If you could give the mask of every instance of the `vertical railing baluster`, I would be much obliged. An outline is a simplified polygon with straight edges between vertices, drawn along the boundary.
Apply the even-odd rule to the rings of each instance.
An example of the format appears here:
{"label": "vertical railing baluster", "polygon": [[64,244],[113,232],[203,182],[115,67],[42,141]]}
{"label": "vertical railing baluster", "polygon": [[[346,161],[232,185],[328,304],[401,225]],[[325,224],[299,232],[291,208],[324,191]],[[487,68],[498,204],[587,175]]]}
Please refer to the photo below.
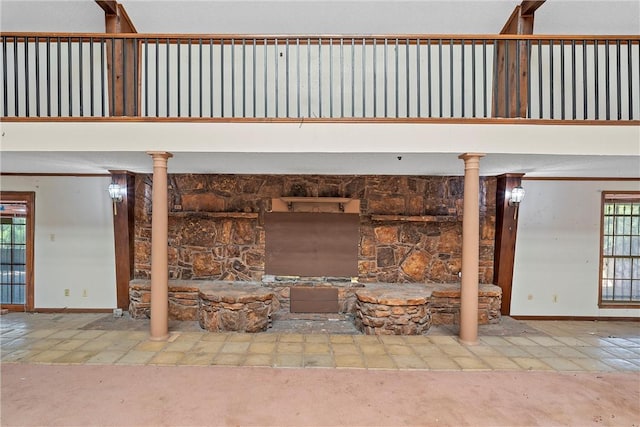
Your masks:
{"label": "vertical railing baluster", "polygon": [[247,86],[246,77],[246,39],[242,37],[242,117],[246,117],[246,84]]}
{"label": "vertical railing baluster", "polygon": [[[8,116],[8,82],[7,84],[8,79],[7,54],[7,36],[0,36],[2,41],[2,60],[3,74],[2,78],[3,84],[3,116],[6,117]],[[47,64],[49,64],[49,58],[47,58]],[[47,45],[49,44],[48,37],[47,39]]]}
{"label": "vertical railing baluster", "polygon": [[289,49],[290,43],[288,36],[285,41],[285,51],[286,59],[285,57],[286,77],[285,91],[286,101],[285,105],[286,109],[286,117],[289,118],[290,116],[290,60],[289,56],[290,48]]}
{"label": "vertical railing baluster", "polygon": [[199,83],[198,87],[199,99],[199,106],[198,117],[204,117],[203,110],[203,51],[202,38],[198,38],[199,58]]}
{"label": "vertical railing baluster", "polygon": [[155,113],[156,117],[159,117],[159,94],[160,96],[159,89],[159,38],[156,38],[155,41],[155,95],[154,93],[155,101]]}
{"label": "vertical railing baluster", "polygon": [[438,50],[439,50],[438,54],[439,70],[438,76],[439,82],[439,109],[438,113],[441,118],[444,116],[443,111],[443,78],[442,49],[442,39],[438,39]]}
{"label": "vertical railing baluster", "polygon": [[[108,89],[105,89],[105,41],[104,37],[100,37],[100,69],[101,91],[100,89],[101,97],[101,113],[102,117],[106,117],[105,105],[108,101],[105,99],[106,93]],[[50,117],[50,105],[48,105],[49,115]],[[49,81],[49,75],[48,78]]]}
{"label": "vertical railing baluster", "polygon": [[176,38],[177,64],[177,68],[176,72],[177,76],[177,116],[181,118],[181,62],[182,64],[181,57],[181,40]]}
{"label": "vertical railing baluster", "polygon": [[575,120],[576,118],[576,111],[577,107],[576,100],[576,61],[575,40],[571,40],[571,68],[572,82],[571,86],[572,98],[572,119]]}
{"label": "vertical railing baluster", "polygon": [[550,119],[554,119],[554,72],[553,63],[554,65],[553,57],[554,59],[553,50],[553,40],[549,40],[549,58],[550,86],[549,92],[550,106],[550,110],[549,108],[550,114]]}
{"label": "vertical railing baluster", "polygon": [[209,38],[209,99],[210,117],[212,118],[214,115],[214,63],[213,59],[214,55],[214,47],[213,38]]}
{"label": "vertical railing baluster", "polygon": [[582,60],[583,69],[582,73],[583,85],[583,120],[586,120],[588,117],[588,112],[587,108],[588,102],[587,85],[588,81],[587,68],[587,45],[586,40],[583,40],[582,47],[583,51]]}
{"label": "vertical railing baluster", "polygon": [[24,52],[25,82],[25,113],[26,117],[30,117],[30,109],[29,76],[29,51],[28,47],[29,43],[28,36],[24,36]]}
{"label": "vertical railing baluster", "polygon": [[231,77],[231,117],[237,117],[235,112],[236,108],[236,88],[235,81],[236,83],[235,62],[235,53],[236,47],[235,42],[235,38],[231,38],[230,45],[230,59],[231,67],[230,71]]}
{"label": "vertical railing baluster", "polygon": [[93,37],[90,37],[89,43],[90,51],[90,69],[89,67],[90,73],[90,113],[91,117],[95,117],[95,103],[94,70],[94,42]]}
{"label": "vertical railing baluster", "polygon": [[454,52],[454,48],[453,39],[449,39],[449,79],[450,101],[450,117],[454,117],[454,71],[453,73],[454,68],[453,59]]}
{"label": "vertical railing baluster", "polygon": [[595,119],[598,120],[599,118],[599,81],[598,83],[599,77],[598,63],[599,51],[598,40],[594,40],[594,87],[595,115]]}
{"label": "vertical railing baluster", "polygon": [[340,108],[341,114],[340,112],[340,117],[344,118],[344,40],[341,36],[340,41]]}
{"label": "vertical railing baluster", "polygon": [[[542,40],[538,40],[538,118],[541,119],[544,114],[544,100],[542,94]],[[531,81],[531,76],[529,76],[529,81]],[[529,107],[529,111],[531,111],[531,107]],[[553,72],[553,70],[550,71]]]}
{"label": "vertical railing baluster", "polygon": [[148,39],[149,38],[145,37],[144,42],[144,69],[145,67],[144,84],[145,97],[144,101],[145,107],[144,116],[147,117],[149,116],[149,86],[148,82],[149,78],[148,55],[149,50],[148,47]]}
{"label": "vertical railing baluster", "polygon": [[310,38],[307,38],[307,94],[308,98],[307,103],[307,111],[308,117],[311,117],[311,60],[311,42]]}
{"label": "vertical railing baluster", "polygon": [[67,37],[67,53],[68,57],[67,58],[68,80],[68,96],[69,106],[68,104],[69,117],[73,116],[73,86],[72,81],[73,83],[72,77],[73,73],[72,72],[72,42],[71,37]]}
{"label": "vertical railing baluster", "polygon": [[220,97],[220,102],[221,110],[220,117],[225,117],[224,110],[224,96],[225,92],[224,81],[224,38],[220,38],[220,80],[221,78],[219,95]]}
{"label": "vertical railing baluster", "polygon": [[385,36],[384,43],[384,99],[384,117],[387,118],[388,116],[388,51],[388,40]]}
{"label": "vertical railing baluster", "polygon": [[131,40],[133,40],[134,51],[133,49],[133,95],[134,107],[133,115],[137,117],[137,116],[141,115],[141,109],[139,105],[140,101],[139,96],[139,85],[140,87],[139,76],[138,63],[139,59],[138,57],[141,46],[139,39],[135,38]]}
{"label": "vertical railing baluster", "polygon": [[36,100],[36,116],[40,118],[40,62],[39,58],[40,44],[39,38],[37,35],[35,38],[35,70]]}
{"label": "vertical railing baluster", "polygon": [[406,73],[405,77],[406,83],[406,117],[410,117],[410,75],[409,52],[409,40],[407,37],[405,48],[405,57]]}
{"label": "vertical railing baluster", "polygon": [[472,58],[472,113],[472,117],[476,119],[476,49],[475,40],[471,40]]}
{"label": "vertical railing baluster", "polygon": [[330,79],[329,86],[329,106],[330,110],[329,115],[332,119],[334,115],[333,112],[333,54],[333,38],[329,38],[329,75]]}
{"label": "vertical railing baluster", "polygon": [[628,88],[628,119],[633,121],[633,97],[632,99],[633,91],[632,64],[632,40],[628,40],[627,43],[628,50],[627,59],[627,63],[628,83],[629,81]]}
{"label": "vertical railing baluster", "polygon": [[432,81],[431,77],[432,73],[432,68],[431,45],[431,39],[427,39],[427,90],[428,112],[428,117],[431,118],[432,116]]}
{"label": "vertical railing baluster", "polygon": [[487,54],[486,50],[487,42],[485,38],[482,42],[483,48],[483,65],[482,70],[483,82],[483,117],[487,118],[488,110],[488,104],[487,81]]}
{"label": "vertical railing baluster", "polygon": [[398,118],[399,116],[399,40],[397,37],[395,40],[395,117]]}
{"label": "vertical railing baluster", "polygon": [[263,78],[264,88],[264,118],[268,117],[268,72],[267,74],[268,68],[268,43],[266,38],[264,38],[263,41],[264,53],[263,51],[264,67],[264,74]]}
{"label": "vertical railing baluster", "polygon": [[165,71],[166,77],[166,117],[170,117],[170,51],[171,43],[169,37],[166,40],[166,73]]}
{"label": "vertical railing baluster", "polygon": [[[51,117],[51,67],[50,44],[51,40],[49,36],[46,39],[46,79],[47,117]],[[102,66],[104,62],[104,53],[102,48],[101,50]],[[104,94],[103,96],[103,107],[102,105],[103,117],[104,115]],[[104,71],[101,66],[101,74],[104,75]],[[3,44],[3,48],[6,43],[6,38]],[[6,87],[6,71],[5,74],[5,85]],[[102,88],[104,92],[104,82]],[[6,109],[6,101],[5,103],[5,111]],[[4,56],[6,57],[6,51]],[[6,95],[6,88],[5,93]]]}
{"label": "vertical railing baluster", "polygon": [[465,46],[465,42],[463,38],[461,41],[460,39],[461,59],[461,115],[464,119],[465,115],[465,54],[464,50]]}
{"label": "vertical railing baluster", "polygon": [[498,85],[500,84],[499,80],[498,67],[498,51],[499,49],[498,40],[494,39],[493,42],[493,76],[492,74],[493,84],[492,98],[493,102],[493,117],[499,117],[498,104]]}
{"label": "vertical railing baluster", "polygon": [[301,85],[300,62],[300,39],[296,37],[296,69],[297,91],[296,95],[297,99],[297,118],[301,118]]}
{"label": "vertical railing baluster", "polygon": [[252,59],[252,96],[253,100],[252,103],[253,109],[253,113],[252,117],[255,118],[257,117],[257,90],[256,86],[257,80],[256,69],[257,47],[257,39],[253,38],[252,42],[253,46]]}
{"label": "vertical railing baluster", "polygon": [[84,117],[83,82],[83,42],[81,37],[78,41],[79,63],[78,69],[79,73],[79,109],[80,117]]}
{"label": "vertical railing baluster", "polygon": [[17,47],[18,45],[17,38],[18,37],[14,36],[13,43],[13,53],[14,61],[13,59],[14,77],[14,109],[15,107],[14,115],[19,117],[19,95],[18,74],[19,76],[18,69],[18,51]]}
{"label": "vertical railing baluster", "polygon": [[420,118],[421,116],[421,67],[420,38],[416,39],[416,56],[417,68],[416,72],[417,96],[417,117]]}
{"label": "vertical railing baluster", "polygon": [[566,111],[565,88],[565,53],[564,40],[560,40],[561,56],[560,55],[561,62],[561,115],[561,119],[564,120],[566,115]]}
{"label": "vertical railing baluster", "polygon": [[318,96],[318,117],[322,117],[322,72],[321,74],[322,66],[322,59],[321,61],[322,56],[321,51],[322,43],[322,39],[318,37]]}
{"label": "vertical railing baluster", "polygon": [[351,40],[351,111],[351,117],[354,118],[355,116],[355,40],[353,37]]}
{"label": "vertical railing baluster", "polygon": [[377,51],[376,53],[377,47],[377,39],[374,37],[372,41],[372,45],[373,53],[372,51],[373,60],[372,58],[373,70],[373,118],[377,117]]}
{"label": "vertical railing baluster", "polygon": [[362,99],[362,117],[366,117],[366,40],[363,36],[362,43]]}
{"label": "vertical railing baluster", "polygon": [[277,37],[274,41],[274,67],[275,71],[274,75],[275,91],[275,117],[277,118],[279,115],[279,73],[278,50],[278,41]]}
{"label": "vertical railing baluster", "polygon": [[617,119],[621,121],[622,115],[622,106],[621,93],[622,89],[621,84],[621,43],[619,39],[616,42],[616,83],[617,83],[616,87],[617,99]]}
{"label": "vertical railing baluster", "polygon": [[296,37],[296,69],[297,91],[296,95],[297,101],[297,118],[301,118],[301,85],[300,62],[300,39]]}
{"label": "vertical railing baluster", "polygon": [[[57,55],[57,98],[57,109],[58,117],[61,117],[62,113],[62,103],[61,98],[62,100],[61,87],[62,83],[61,68],[61,38],[57,37],[56,43],[57,43],[56,55]],[[113,55],[113,48],[112,53]],[[17,104],[17,98],[16,101]]]}
{"label": "vertical railing baluster", "polygon": [[609,42],[608,38],[605,42],[605,98],[606,120],[610,120],[610,58],[610,49]]}
{"label": "vertical railing baluster", "polygon": [[[192,61],[192,43],[190,37],[187,40],[187,46],[186,46],[188,50],[187,55],[187,60],[188,64],[187,69],[187,113],[190,118],[192,114]],[[178,64],[182,63],[180,56],[178,58]],[[178,83],[181,87],[181,80],[182,79],[178,78]]]}

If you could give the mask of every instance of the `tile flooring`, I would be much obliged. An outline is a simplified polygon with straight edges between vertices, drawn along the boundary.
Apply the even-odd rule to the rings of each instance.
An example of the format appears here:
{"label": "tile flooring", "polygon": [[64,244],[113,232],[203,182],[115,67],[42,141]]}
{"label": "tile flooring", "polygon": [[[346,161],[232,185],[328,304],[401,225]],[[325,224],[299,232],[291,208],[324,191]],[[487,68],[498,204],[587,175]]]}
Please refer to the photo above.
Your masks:
{"label": "tile flooring", "polygon": [[193,322],[171,323],[170,338],[165,342],[150,341],[145,321],[131,321],[119,323],[108,314],[42,314],[10,313],[0,317],[0,347],[2,363],[145,365],[186,366],[204,365],[286,367],[309,367],[404,370],[408,369],[462,371],[501,371],[518,370],[603,372],[640,371],[640,324],[636,322],[608,321],[538,321],[518,322],[506,317],[501,325],[481,326],[479,344],[474,346],[461,345],[451,328],[433,328],[427,336],[368,336],[356,334],[275,332],[251,334],[237,333],[210,333],[202,330]]}

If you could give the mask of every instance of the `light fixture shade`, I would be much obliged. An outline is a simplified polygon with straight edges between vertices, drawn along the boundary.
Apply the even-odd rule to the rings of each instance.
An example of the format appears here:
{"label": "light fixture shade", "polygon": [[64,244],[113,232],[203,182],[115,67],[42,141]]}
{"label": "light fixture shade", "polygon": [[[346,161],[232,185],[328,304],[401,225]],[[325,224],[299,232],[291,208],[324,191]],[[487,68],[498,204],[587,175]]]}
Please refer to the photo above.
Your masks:
{"label": "light fixture shade", "polygon": [[114,201],[121,202],[123,198],[123,189],[120,185],[115,183],[111,183],[108,188],[109,194],[112,200]]}
{"label": "light fixture shade", "polygon": [[525,192],[524,188],[520,186],[515,186],[511,191],[509,202],[510,205],[517,205],[521,203],[524,198],[525,194]]}

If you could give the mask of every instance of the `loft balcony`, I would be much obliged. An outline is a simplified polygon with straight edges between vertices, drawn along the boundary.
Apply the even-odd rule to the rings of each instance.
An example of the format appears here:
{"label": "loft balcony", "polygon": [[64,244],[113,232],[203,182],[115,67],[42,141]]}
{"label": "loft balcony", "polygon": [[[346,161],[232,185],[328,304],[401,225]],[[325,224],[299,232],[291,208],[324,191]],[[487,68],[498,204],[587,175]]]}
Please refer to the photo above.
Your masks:
{"label": "loft balcony", "polygon": [[370,36],[281,36],[46,33],[0,33],[2,79],[0,113],[5,121],[34,120],[105,120],[238,121],[425,122],[429,121],[559,123],[637,124],[640,117],[640,36],[404,35]]}

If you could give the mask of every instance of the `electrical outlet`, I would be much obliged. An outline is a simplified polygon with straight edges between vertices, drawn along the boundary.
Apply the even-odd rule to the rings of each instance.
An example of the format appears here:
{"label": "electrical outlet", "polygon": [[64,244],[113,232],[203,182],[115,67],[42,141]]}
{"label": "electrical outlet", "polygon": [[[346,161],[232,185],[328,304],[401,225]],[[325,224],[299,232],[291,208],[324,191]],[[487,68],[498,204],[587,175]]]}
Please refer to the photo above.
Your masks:
{"label": "electrical outlet", "polygon": [[66,297],[70,296],[70,289],[66,288],[68,289],[64,289],[64,296]]}
{"label": "electrical outlet", "polygon": [[83,289],[82,296],[82,297],[86,297],[88,296],[88,292],[87,289]]}
{"label": "electrical outlet", "polygon": [[553,303],[557,303],[558,301],[558,295],[556,294],[554,294],[552,298],[553,302]]}

